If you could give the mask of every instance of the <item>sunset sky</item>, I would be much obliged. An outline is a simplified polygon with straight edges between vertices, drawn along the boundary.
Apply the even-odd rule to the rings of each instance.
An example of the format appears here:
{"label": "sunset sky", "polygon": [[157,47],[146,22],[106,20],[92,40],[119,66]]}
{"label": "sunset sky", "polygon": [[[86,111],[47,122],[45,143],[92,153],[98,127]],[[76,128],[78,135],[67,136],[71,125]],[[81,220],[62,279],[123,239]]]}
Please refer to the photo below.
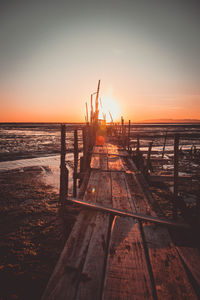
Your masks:
{"label": "sunset sky", "polygon": [[90,100],[90,94],[96,90],[99,78],[101,81],[101,97],[111,111],[117,111],[116,117],[123,115],[126,120],[136,121],[165,118],[176,119],[200,119],[200,0],[174,0],[170,1],[132,0],[72,0],[46,0],[0,0],[0,103],[1,107],[0,122],[73,122],[84,121],[85,107],[85,102]]}

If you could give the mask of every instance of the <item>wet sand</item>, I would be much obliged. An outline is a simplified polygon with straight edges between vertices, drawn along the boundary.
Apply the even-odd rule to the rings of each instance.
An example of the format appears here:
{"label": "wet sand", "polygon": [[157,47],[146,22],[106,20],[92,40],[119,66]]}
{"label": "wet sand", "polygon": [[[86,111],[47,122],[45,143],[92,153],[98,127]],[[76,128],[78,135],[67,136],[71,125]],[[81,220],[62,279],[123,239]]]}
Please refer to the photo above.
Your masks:
{"label": "wet sand", "polygon": [[1,284],[0,297],[1,300],[17,299],[23,300],[32,299],[36,300],[40,299],[44,289],[52,272],[75,219],[71,214],[65,216],[66,228],[63,227],[63,220],[58,213],[58,195],[52,187],[44,183],[40,167],[26,167],[23,172],[16,170],[0,173],[0,218],[0,280]]}

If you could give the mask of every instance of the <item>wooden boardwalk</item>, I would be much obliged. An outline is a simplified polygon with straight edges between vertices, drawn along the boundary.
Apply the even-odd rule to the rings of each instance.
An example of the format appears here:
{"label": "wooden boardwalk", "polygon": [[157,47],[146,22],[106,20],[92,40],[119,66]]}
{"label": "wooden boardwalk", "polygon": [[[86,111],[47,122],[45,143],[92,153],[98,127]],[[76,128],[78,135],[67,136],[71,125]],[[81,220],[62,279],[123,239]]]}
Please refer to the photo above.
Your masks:
{"label": "wooden boardwalk", "polygon": [[[166,227],[148,222],[142,222],[132,218],[115,216],[108,213],[95,211],[83,208],[80,213],[63,250],[43,296],[42,300],[76,300],[89,300],[102,299],[106,300],[117,299],[199,299],[200,273],[200,258],[198,250],[190,246],[178,246],[174,244]],[[126,159],[127,152],[110,143],[107,143],[103,146],[94,146],[91,161],[91,170],[89,180],[82,200],[106,206],[147,215],[157,216],[152,208],[153,200],[143,177],[131,160]]]}

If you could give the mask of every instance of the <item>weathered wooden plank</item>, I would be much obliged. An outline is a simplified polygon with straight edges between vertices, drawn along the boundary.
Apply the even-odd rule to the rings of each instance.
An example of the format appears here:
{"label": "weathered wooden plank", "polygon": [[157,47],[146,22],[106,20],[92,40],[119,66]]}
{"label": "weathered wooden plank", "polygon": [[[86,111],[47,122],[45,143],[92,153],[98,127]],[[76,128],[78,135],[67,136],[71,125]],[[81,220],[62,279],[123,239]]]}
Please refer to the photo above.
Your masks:
{"label": "weathered wooden plank", "polygon": [[103,170],[108,170],[108,158],[107,154],[105,155],[101,155],[100,160],[100,169]]}
{"label": "weathered wooden plank", "polygon": [[108,154],[115,153],[113,154],[117,154],[117,157],[116,155],[109,155],[108,158],[108,169],[114,171],[123,171],[125,170],[123,165],[122,158],[119,156],[120,152],[117,146],[115,145],[110,144],[107,146],[108,152]]}
{"label": "weathered wooden plank", "polygon": [[[46,289],[42,300],[52,299],[53,300],[57,299],[61,300],[68,299],[95,299],[96,295],[100,293],[103,277],[104,264],[106,244],[109,224],[109,217],[107,214],[85,211],[85,210],[80,213],[73,229],[62,253]],[[106,172],[91,171],[87,189],[84,196],[85,201],[96,203],[102,203],[103,200],[107,205],[111,206],[111,183],[110,174]]]}
{"label": "weathered wooden plank", "polygon": [[[101,292],[102,288],[104,271],[105,257],[107,249],[107,243],[109,227],[109,220],[110,216],[107,214],[99,212],[95,221],[94,228],[89,245],[86,258],[83,269],[82,274],[83,275],[77,288],[76,300],[87,299],[100,299]],[[96,200],[97,203],[104,203],[111,206],[111,180],[109,172],[101,172],[101,175],[99,179]]]}
{"label": "weathered wooden plank", "polygon": [[89,299],[100,299],[101,292],[102,288],[104,274],[104,270],[105,258],[107,247],[107,238],[109,227],[109,215],[102,213],[98,213],[95,221],[93,233],[90,241],[86,259],[84,265],[81,278],[77,290],[76,300]]}
{"label": "weathered wooden plank", "polygon": [[200,254],[199,249],[190,247],[182,246],[177,246],[176,248],[179,254],[190,271],[193,277],[196,281],[200,288]]}
{"label": "weathered wooden plank", "polygon": [[104,171],[100,172],[100,177],[97,184],[98,184],[97,205],[98,204],[103,204],[108,206],[112,206],[112,196],[111,181],[111,177],[110,172],[102,172]]}
{"label": "weathered wooden plank", "polygon": [[100,146],[97,145],[93,147],[93,151],[92,152],[96,153],[100,153],[100,154],[104,153],[107,154],[107,146],[106,145]]}
{"label": "weathered wooden plank", "polygon": [[129,200],[130,196],[130,194],[127,188],[126,179],[125,174],[123,173],[116,172],[112,172],[111,175],[112,194],[112,198],[113,208],[118,208],[123,210],[130,211],[132,210],[131,207]]}
{"label": "weathered wooden plank", "polygon": [[82,275],[82,271],[87,252],[94,226],[96,219],[96,214],[86,211],[80,213],[78,220],[75,224],[73,228],[69,238],[62,252],[57,264],[45,290],[42,300],[55,300],[74,299],[77,291],[77,286]]}
{"label": "weathered wooden plank", "polygon": [[94,148],[95,154],[92,154],[90,167],[92,168],[90,169],[96,169],[107,170],[108,168],[107,148],[106,145],[104,146],[95,146]]}
{"label": "weathered wooden plank", "polygon": [[100,169],[100,158],[99,154],[92,154],[91,158],[91,162],[90,165],[91,169]]}
{"label": "weathered wooden plank", "polygon": [[[97,214],[93,212],[92,213],[85,210],[79,214],[77,221],[63,250],[52,276],[49,281],[48,285],[44,294],[43,299],[74,299],[77,292],[77,287],[79,284],[80,279],[82,275],[82,271],[86,257],[94,226],[96,219]],[[89,181],[84,196],[84,200],[86,201],[95,203],[97,199],[99,184],[100,177],[100,173],[96,171],[92,171],[90,175]]]}
{"label": "weathered wooden plank", "polygon": [[[120,218],[116,218],[115,225],[111,237],[109,254],[107,264],[106,275],[104,285],[103,298],[104,300],[111,299],[153,299],[153,293],[144,250],[141,235],[138,224],[135,220]],[[125,177],[123,173],[115,172],[111,172],[112,186],[112,193],[113,207],[122,209],[131,210],[131,205],[128,200],[130,196],[128,191]]]}
{"label": "weathered wooden plank", "polygon": [[123,218],[118,217],[115,223],[114,229],[112,235],[108,261],[107,268],[103,297],[104,300],[119,299],[153,299],[153,295],[144,250],[138,225],[134,220],[130,220]]}
{"label": "weathered wooden plank", "polygon": [[[142,228],[144,237],[144,241],[147,247],[155,285],[157,295],[158,299],[198,299],[186,273],[182,263],[173,243],[167,229],[158,225],[155,226],[151,224],[143,224],[141,228]],[[137,209],[140,213],[149,214],[156,216],[156,214],[153,210],[149,205],[149,203],[154,204],[154,201],[143,176],[135,171],[136,171],[135,165],[131,162],[133,170],[132,180],[134,181],[135,188],[134,197]]]}
{"label": "weathered wooden plank", "polygon": [[97,199],[98,190],[99,186],[99,181],[101,176],[100,172],[93,170],[92,169],[90,176],[86,190],[84,196],[83,200],[89,202],[95,203]]}
{"label": "weathered wooden plank", "polygon": [[121,158],[117,156],[108,156],[108,169],[112,171],[123,171],[125,170],[122,162]]}
{"label": "weathered wooden plank", "polygon": [[111,154],[115,155],[113,154],[118,155],[127,156],[128,154],[126,150],[123,150],[123,148],[120,148],[116,145],[109,143],[105,144],[107,145],[107,151],[109,155],[113,155]]}
{"label": "weathered wooden plank", "polygon": [[161,228],[157,224],[155,228],[153,225],[143,225],[144,234],[147,245],[154,278],[158,299],[198,299],[192,286],[187,275],[183,265],[172,242],[168,232],[165,228]]}

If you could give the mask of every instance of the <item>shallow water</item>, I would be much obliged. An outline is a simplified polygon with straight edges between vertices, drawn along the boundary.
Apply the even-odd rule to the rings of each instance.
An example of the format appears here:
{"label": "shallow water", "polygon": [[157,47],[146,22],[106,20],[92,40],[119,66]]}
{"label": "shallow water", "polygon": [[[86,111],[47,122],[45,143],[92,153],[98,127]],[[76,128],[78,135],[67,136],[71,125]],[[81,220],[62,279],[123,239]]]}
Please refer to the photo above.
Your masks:
{"label": "shallow water", "polygon": [[[51,185],[54,189],[55,193],[59,191],[60,169],[60,155],[54,155],[52,156],[40,157],[36,158],[26,159],[16,160],[12,161],[0,162],[0,172],[4,172],[13,170],[17,170],[21,172],[23,172],[25,168],[32,167],[39,167],[41,170],[42,179],[47,185]],[[72,181],[72,169],[68,167],[69,171],[69,189],[71,189]],[[73,155],[74,154],[70,153],[66,155],[66,160],[73,161]]]}
{"label": "shallow water", "polygon": [[[22,172],[27,168],[38,168],[40,171],[41,178],[44,183],[51,186],[55,192],[59,192],[60,168],[60,125],[56,124],[0,124],[0,172],[6,172],[16,170]],[[73,148],[73,131],[74,127],[67,126],[66,139],[66,148]],[[72,186],[72,170],[69,166],[69,191]],[[66,153],[66,161],[70,161],[73,162],[73,153]],[[79,132],[79,141],[81,141],[81,132]]]}

